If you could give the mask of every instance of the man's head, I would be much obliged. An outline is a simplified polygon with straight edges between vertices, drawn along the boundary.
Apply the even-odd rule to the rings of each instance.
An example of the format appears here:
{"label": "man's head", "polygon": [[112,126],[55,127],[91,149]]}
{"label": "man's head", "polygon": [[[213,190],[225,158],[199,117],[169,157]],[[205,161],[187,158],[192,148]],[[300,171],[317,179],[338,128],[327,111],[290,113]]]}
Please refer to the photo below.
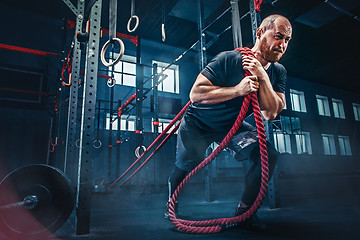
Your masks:
{"label": "man's head", "polygon": [[255,46],[257,50],[256,52],[260,54],[262,58],[268,62],[277,62],[282,56],[286,50],[292,34],[292,28],[291,24],[288,19],[280,15],[270,15],[263,20],[259,28],[257,29],[256,36],[257,37]]}

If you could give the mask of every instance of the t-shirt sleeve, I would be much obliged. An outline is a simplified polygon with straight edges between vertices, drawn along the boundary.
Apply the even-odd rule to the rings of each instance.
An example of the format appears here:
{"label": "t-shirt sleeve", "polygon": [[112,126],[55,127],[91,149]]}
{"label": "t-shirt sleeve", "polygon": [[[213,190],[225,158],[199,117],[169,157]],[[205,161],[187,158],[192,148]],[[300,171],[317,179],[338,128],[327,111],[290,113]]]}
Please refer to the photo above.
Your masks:
{"label": "t-shirt sleeve", "polygon": [[210,61],[208,65],[201,71],[201,74],[211,81],[213,85],[218,86],[230,86],[234,85],[232,78],[237,77],[242,70],[241,59],[241,54],[237,51],[226,51],[220,53]]}
{"label": "t-shirt sleeve", "polygon": [[219,86],[223,83],[225,76],[226,75],[224,66],[226,61],[227,55],[224,51],[213,58],[206,66],[201,72],[201,74],[211,81],[213,85]]}
{"label": "t-shirt sleeve", "polygon": [[276,80],[273,86],[274,91],[282,93],[285,93],[285,87],[287,79],[287,72],[284,66],[280,64],[275,64],[275,70]]}

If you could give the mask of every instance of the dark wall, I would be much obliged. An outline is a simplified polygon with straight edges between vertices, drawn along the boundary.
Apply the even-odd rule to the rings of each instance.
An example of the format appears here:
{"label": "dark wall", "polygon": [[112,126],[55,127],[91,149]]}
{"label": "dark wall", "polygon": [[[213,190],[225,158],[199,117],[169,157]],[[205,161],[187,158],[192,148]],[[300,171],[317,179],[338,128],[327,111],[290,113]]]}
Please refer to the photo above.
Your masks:
{"label": "dark wall", "polygon": [[[358,146],[360,146],[360,121],[355,121],[352,103],[360,103],[360,96],[353,93],[337,89],[291,77],[288,80],[286,95],[287,103],[287,109],[282,111],[281,115],[298,117],[300,119],[301,131],[310,133],[312,148],[312,154],[308,156],[301,156],[296,154],[292,154],[285,158],[289,161],[288,165],[293,165],[297,171],[313,173],[327,173],[331,172],[335,173],[354,172],[359,171],[359,158],[360,152]],[[291,110],[291,106],[289,89],[292,89],[304,92],[307,112],[297,112]],[[325,156],[324,153],[321,134],[332,134],[335,138],[335,145],[337,154],[334,156]],[[328,97],[331,116],[323,116],[319,115],[316,99],[316,95],[319,95]],[[338,135],[349,136],[352,154],[352,156],[340,156],[340,150],[337,138]],[[342,100],[345,114],[345,119],[335,118],[332,106],[331,98]],[[295,143],[295,138],[291,138],[292,142]]]}

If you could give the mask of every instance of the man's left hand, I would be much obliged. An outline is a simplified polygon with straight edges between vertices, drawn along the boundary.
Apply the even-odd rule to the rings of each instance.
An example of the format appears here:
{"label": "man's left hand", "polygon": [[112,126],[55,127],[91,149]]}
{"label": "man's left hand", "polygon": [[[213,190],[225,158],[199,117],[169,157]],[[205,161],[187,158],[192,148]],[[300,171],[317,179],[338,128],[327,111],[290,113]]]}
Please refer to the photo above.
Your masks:
{"label": "man's left hand", "polygon": [[265,70],[261,64],[255,57],[243,55],[242,58],[243,66],[244,70],[246,70],[250,71],[250,73],[258,77],[258,78],[263,80],[264,79],[268,77],[268,76]]}

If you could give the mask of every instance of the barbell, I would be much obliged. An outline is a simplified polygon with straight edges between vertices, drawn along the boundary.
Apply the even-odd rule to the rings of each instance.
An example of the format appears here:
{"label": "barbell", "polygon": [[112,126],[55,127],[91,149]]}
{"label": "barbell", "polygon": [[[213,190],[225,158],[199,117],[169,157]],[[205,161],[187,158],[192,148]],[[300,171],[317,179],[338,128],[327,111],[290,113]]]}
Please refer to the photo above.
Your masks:
{"label": "barbell", "polygon": [[60,228],[67,220],[72,212],[75,200],[73,190],[69,178],[60,170],[54,167],[43,164],[25,165],[13,171],[4,178],[0,183],[0,230],[12,239],[43,239]]}

